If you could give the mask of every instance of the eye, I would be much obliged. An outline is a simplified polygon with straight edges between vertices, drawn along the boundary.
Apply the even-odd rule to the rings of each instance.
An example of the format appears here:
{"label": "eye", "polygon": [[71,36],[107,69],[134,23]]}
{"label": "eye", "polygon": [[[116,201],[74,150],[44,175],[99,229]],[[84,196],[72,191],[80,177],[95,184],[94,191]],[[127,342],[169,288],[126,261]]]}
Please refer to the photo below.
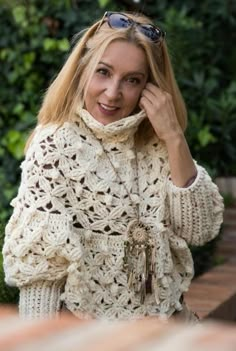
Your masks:
{"label": "eye", "polygon": [[109,70],[105,68],[99,68],[96,70],[96,74],[97,73],[101,75],[108,76],[109,74]]}
{"label": "eye", "polygon": [[132,83],[130,84],[136,85],[140,84],[140,79],[136,77],[129,77],[128,79],[127,77],[127,82]]}

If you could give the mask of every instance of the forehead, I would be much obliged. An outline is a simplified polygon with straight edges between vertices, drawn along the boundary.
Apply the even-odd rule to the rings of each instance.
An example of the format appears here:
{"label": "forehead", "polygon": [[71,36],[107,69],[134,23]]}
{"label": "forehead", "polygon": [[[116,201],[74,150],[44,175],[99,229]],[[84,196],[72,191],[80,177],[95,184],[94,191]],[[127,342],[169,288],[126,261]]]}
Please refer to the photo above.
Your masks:
{"label": "forehead", "polygon": [[116,69],[124,71],[140,71],[144,73],[148,72],[148,65],[146,55],[143,49],[134,44],[126,41],[118,40],[109,44],[101,58],[100,62],[106,63]]}

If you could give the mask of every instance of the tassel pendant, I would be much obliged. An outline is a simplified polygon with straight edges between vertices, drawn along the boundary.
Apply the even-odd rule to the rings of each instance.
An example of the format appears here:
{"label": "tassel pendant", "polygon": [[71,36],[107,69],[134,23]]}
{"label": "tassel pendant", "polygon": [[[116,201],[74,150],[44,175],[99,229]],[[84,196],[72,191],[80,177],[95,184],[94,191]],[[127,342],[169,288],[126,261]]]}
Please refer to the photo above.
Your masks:
{"label": "tassel pendant", "polygon": [[146,282],[145,277],[146,276],[142,275],[141,287],[140,302],[142,305],[145,301],[146,295]]}
{"label": "tassel pendant", "polygon": [[133,289],[135,293],[140,294],[140,300],[142,304],[145,302],[146,294],[151,291],[152,281],[152,275],[154,271],[154,262],[155,254],[154,247],[151,243],[148,228],[144,225],[136,220],[128,226],[128,231],[127,233],[128,239],[125,243],[124,252],[124,267],[127,271],[128,275],[127,281],[129,289]]}
{"label": "tassel pendant", "polygon": [[124,244],[124,250],[123,265],[126,270],[128,267],[128,262],[129,250],[128,246],[129,246],[128,244],[130,243],[126,242]]}
{"label": "tassel pendant", "polygon": [[151,250],[151,260],[150,269],[150,273],[153,274],[154,272],[155,258],[155,250],[154,245]]}
{"label": "tassel pendant", "polygon": [[129,274],[128,279],[128,285],[129,289],[132,289],[133,285],[133,277],[134,275],[132,270]]}

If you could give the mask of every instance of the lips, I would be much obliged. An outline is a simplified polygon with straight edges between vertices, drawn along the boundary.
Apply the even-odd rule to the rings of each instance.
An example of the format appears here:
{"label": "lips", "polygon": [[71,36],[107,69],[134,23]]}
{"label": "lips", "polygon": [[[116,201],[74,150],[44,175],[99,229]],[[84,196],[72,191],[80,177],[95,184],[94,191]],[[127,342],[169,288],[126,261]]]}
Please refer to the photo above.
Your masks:
{"label": "lips", "polygon": [[120,108],[120,107],[108,105],[102,103],[98,103],[99,108],[100,110],[103,114],[108,115],[110,116],[115,114]]}
{"label": "lips", "polygon": [[100,103],[100,106],[104,109],[110,111],[118,110],[116,109],[119,107],[111,106],[107,105]]}

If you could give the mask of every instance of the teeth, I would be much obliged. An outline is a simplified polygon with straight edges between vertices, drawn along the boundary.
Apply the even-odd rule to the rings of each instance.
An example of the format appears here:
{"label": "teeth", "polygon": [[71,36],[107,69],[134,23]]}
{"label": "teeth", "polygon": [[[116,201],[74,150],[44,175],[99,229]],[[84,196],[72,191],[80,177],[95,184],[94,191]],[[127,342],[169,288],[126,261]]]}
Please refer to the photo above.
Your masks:
{"label": "teeth", "polygon": [[113,107],[107,106],[103,104],[100,104],[100,106],[106,110],[111,111],[113,111],[117,109],[117,107]]}

